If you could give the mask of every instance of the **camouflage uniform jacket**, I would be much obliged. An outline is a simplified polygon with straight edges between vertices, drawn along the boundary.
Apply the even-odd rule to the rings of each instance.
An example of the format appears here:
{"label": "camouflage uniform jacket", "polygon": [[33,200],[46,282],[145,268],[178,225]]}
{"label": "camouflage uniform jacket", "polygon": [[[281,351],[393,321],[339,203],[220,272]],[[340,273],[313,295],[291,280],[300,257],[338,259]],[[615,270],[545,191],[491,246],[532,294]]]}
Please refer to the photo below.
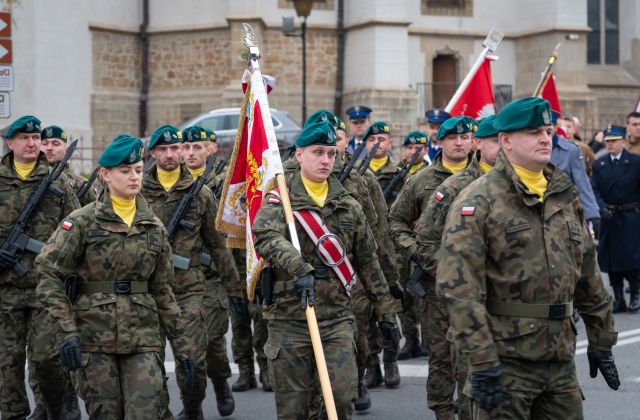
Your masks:
{"label": "camouflage uniform jacket", "polygon": [[390,210],[389,219],[389,226],[391,235],[403,257],[408,259],[416,252],[417,248],[414,229],[415,224],[426,207],[429,199],[437,187],[452,174],[442,163],[442,154],[439,153],[431,165],[408,178]]}
{"label": "camouflage uniform jacket", "polygon": [[[220,271],[220,275],[224,285],[229,285],[229,292],[233,294],[233,285],[239,284],[239,277],[234,264],[228,264],[232,259],[229,249],[225,248],[225,237],[217,231],[214,226],[217,207],[217,203],[210,189],[205,184],[200,192],[193,200],[190,208],[183,218],[195,224],[195,229],[191,231],[183,227],[178,227],[175,232],[172,247],[174,254],[191,259],[191,268],[187,270],[174,269],[174,281],[173,290],[176,295],[191,294],[203,294],[205,290],[205,278],[199,264],[201,252],[206,251],[211,255],[213,261]],[[159,219],[166,224],[173,210],[183,195],[188,192],[194,182],[186,167],[181,166],[181,174],[179,179],[168,193],[157,179],[156,163],[154,163],[145,174],[142,193]]]}
{"label": "camouflage uniform jacket", "polygon": [[[383,166],[373,173],[381,188],[383,192],[400,169],[400,167],[389,155],[387,162]],[[398,194],[402,186],[402,183],[399,183],[394,191],[389,197],[385,199],[388,208],[390,208]]]}
{"label": "camouflage uniform jacket", "polygon": [[422,213],[415,226],[416,236],[418,247],[418,261],[426,273],[421,279],[427,283],[423,285],[429,296],[435,296],[435,279],[438,262],[437,253],[440,247],[442,235],[448,212],[454,200],[461,191],[474,181],[483,175],[478,162],[479,157],[476,153],[467,168],[460,172],[451,176],[438,186],[427,202],[426,208]]}
{"label": "camouflage uniform jacket", "polygon": [[[302,182],[300,173],[297,172],[287,180],[293,211],[305,209],[319,212],[329,231],[338,236],[344,245],[357,276],[357,281],[361,282],[374,306],[374,310],[378,320],[395,318],[394,300],[391,296],[376,255],[376,244],[362,209],[358,202],[351,198],[335,177],[329,177],[329,191],[324,208],[319,208],[308,195]],[[325,267],[316,253],[315,246],[299,223],[295,224],[301,248],[301,253],[294,248],[290,241],[282,206],[278,198],[268,193],[254,221],[253,228],[256,249],[275,269],[273,293],[274,303],[264,309],[265,319],[294,320],[305,320],[305,312],[299,308],[299,301],[293,288],[294,281],[298,277],[313,272],[316,267]],[[318,320],[324,320],[352,316],[351,302],[333,271],[328,269],[328,279],[315,278],[315,302]]]}
{"label": "camouflage uniform jacket", "polygon": [[[160,336],[160,324],[169,338],[179,338],[176,342],[182,353],[188,353],[188,343],[182,335],[183,321],[171,287],[172,280],[171,251],[165,228],[141,195],[136,198],[136,214],[130,228],[114,212],[109,194],[105,192],[101,199],[73,212],[64,219],[36,260],[38,278],[37,297],[45,306],[55,321],[58,328],[56,332],[59,341],[79,334],[82,351],[124,354],[151,351],[158,352],[165,346]],[[117,281],[128,281],[146,284],[147,292],[126,294],[104,293],[92,293],[84,288]],[[73,305],[65,294],[65,280],[74,273],[78,278],[78,297]]]}
{"label": "camouflage uniform jacket", "polygon": [[[67,164],[64,169],[62,175],[67,177],[73,188],[76,194],[77,194],[87,181],[84,177],[78,175],[71,169],[70,165]],[[95,201],[96,197],[96,191],[92,185],[87,191],[80,201],[80,205],[83,206]]]}
{"label": "camouflage uniform jacket", "polygon": [[548,304],[572,302],[586,323],[589,351],[611,349],[618,339],[614,330],[611,297],[604,288],[596,259],[595,247],[583,216],[576,190],[567,174],[549,164],[543,171],[548,184],[543,203],[522,184],[504,155],[500,151],[494,169],[471,184],[458,195],[449,212],[444,230],[436,279],[437,292],[444,300],[448,310],[453,335],[459,348],[468,355],[470,372],[482,370],[499,364],[500,356],[536,361],[569,361],[574,358],[576,345],[576,328],[570,311],[555,321],[547,318],[498,315],[489,313],[495,302],[505,302],[520,309],[527,304]]}
{"label": "camouflage uniform jacket", "polygon": [[[20,180],[13,167],[13,152],[9,152],[2,159],[0,166],[0,243],[4,243],[5,239],[27,201],[32,192],[51,169],[47,162],[44,153],[40,153],[36,166],[29,176],[24,180]],[[28,236],[39,241],[46,242],[64,217],[80,206],[73,190],[67,179],[62,175],[52,184],[65,193],[60,197],[47,193],[41,201],[26,230]],[[10,286],[19,289],[28,289],[35,290],[36,284],[36,277],[33,265],[36,255],[26,250],[19,258],[19,262],[29,272],[22,278],[18,278],[12,269],[0,270],[0,286]]]}

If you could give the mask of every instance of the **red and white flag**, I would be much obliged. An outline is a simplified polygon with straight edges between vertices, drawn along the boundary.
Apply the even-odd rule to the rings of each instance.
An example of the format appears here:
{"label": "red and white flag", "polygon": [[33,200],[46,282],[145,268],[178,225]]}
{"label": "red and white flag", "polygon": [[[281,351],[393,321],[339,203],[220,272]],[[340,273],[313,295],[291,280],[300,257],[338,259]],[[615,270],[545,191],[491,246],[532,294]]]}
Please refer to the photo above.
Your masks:
{"label": "red and white flag", "polygon": [[475,119],[485,118],[496,113],[495,101],[490,63],[498,58],[494,56],[486,56],[483,63],[480,66],[473,77],[449,112],[453,116],[468,116]]}
{"label": "red and white flag", "polygon": [[561,116],[562,112],[555,82],[555,76],[551,73],[541,90],[540,97],[547,100],[550,104],[552,110],[557,112]]}
{"label": "red and white flag", "polygon": [[283,170],[266,93],[271,91],[275,83],[274,79],[268,76],[263,76],[257,69],[252,72],[246,71],[243,77],[243,89],[245,93],[233,151],[222,192],[216,222],[217,229],[228,234],[227,244],[231,247],[247,249],[246,281],[248,285],[259,275],[263,262],[255,250],[252,231],[252,225],[256,215],[261,206],[264,195],[275,187],[275,175]]}

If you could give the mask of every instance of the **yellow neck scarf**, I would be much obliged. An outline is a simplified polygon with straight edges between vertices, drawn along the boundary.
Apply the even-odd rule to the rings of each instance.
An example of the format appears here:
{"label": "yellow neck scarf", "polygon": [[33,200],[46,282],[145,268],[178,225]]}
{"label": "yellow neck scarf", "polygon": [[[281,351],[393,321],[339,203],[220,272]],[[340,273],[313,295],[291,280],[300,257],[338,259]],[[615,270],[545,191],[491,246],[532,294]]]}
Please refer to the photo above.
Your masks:
{"label": "yellow neck scarf", "polygon": [[158,179],[161,184],[165,190],[165,191],[169,192],[178,180],[180,176],[180,166],[173,170],[167,171],[157,167],[157,173]]}
{"label": "yellow neck scarf", "polygon": [[14,160],[14,167],[17,174],[21,180],[22,180],[26,179],[33,170],[35,168],[37,161],[35,161],[31,163],[26,163],[26,164],[18,162],[19,161]]}
{"label": "yellow neck scarf", "polygon": [[414,165],[409,169],[409,173],[412,175],[419,170],[425,166],[424,162],[421,162]]}
{"label": "yellow neck scarf", "polygon": [[323,207],[328,193],[329,186],[326,180],[320,183],[315,182],[305,178],[304,176],[300,176],[307,192],[310,197],[319,207]]}
{"label": "yellow neck scarf", "polygon": [[386,164],[389,158],[388,156],[383,156],[385,157],[377,158],[372,158],[372,159],[369,166],[372,171],[377,172],[380,168]]}
{"label": "yellow neck scarf", "polygon": [[203,166],[202,167],[194,169],[188,168],[189,171],[192,177],[196,180],[203,174],[206,168],[207,167]]}
{"label": "yellow neck scarf", "polygon": [[458,163],[449,163],[442,159],[442,163],[445,168],[449,171],[454,174],[459,172],[466,168],[467,164],[467,160],[466,159]]}
{"label": "yellow neck scarf", "polygon": [[114,211],[125,223],[129,227],[131,227],[135,215],[136,209],[136,204],[135,197],[131,199],[125,199],[117,197],[111,195],[111,200]]}
{"label": "yellow neck scarf", "polygon": [[480,168],[484,174],[486,174],[493,169],[493,165],[491,165],[482,161],[479,161],[479,164]]}
{"label": "yellow neck scarf", "polygon": [[543,171],[536,172],[530,171],[526,169],[513,164],[511,164],[519,178],[528,189],[530,191],[539,196],[541,201],[543,200],[544,194],[547,188],[547,181],[543,174]]}

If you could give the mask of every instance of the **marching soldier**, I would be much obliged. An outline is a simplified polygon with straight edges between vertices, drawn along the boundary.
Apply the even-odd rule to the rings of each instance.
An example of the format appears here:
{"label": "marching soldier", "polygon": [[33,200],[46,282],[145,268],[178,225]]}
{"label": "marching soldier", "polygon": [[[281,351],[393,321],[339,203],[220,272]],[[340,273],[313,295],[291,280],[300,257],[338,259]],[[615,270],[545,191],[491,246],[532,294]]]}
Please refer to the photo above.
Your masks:
{"label": "marching soldier", "polygon": [[[491,116],[482,120],[475,135],[478,142],[478,149],[467,168],[448,178],[438,186],[416,224],[416,237],[418,244],[418,262],[425,271],[423,278],[425,291],[431,296],[435,296],[436,271],[439,259],[437,255],[440,245],[445,221],[450,207],[458,194],[470,184],[493,168],[499,148],[498,135],[492,124],[495,116]],[[440,377],[450,374],[444,386],[451,384],[450,394],[453,395],[456,382],[459,401],[458,420],[471,419],[469,400],[462,394],[467,375],[466,360],[453,347],[448,336],[449,319],[443,302],[437,299],[430,303],[429,322],[430,350],[435,353],[430,363],[438,365],[433,370],[430,366],[429,374],[432,375],[437,367]],[[446,414],[443,409],[438,414],[438,419],[455,418],[451,409]],[[444,359],[445,365],[438,364]]]}
{"label": "marching soldier", "polygon": [[[363,140],[364,133],[371,124],[370,115],[372,113],[372,109],[368,107],[360,105],[350,107],[346,111],[346,113],[349,117],[350,126],[349,131],[353,136],[349,141],[347,152],[353,154],[359,145]],[[357,158],[358,160],[363,159],[367,154],[363,151]]]}
{"label": "marching soldier", "polygon": [[[193,362],[190,357],[191,345],[185,334],[185,325],[172,290],[171,252],[166,230],[139,193],[142,183],[143,171],[142,156],[144,149],[142,140],[121,134],[110,144],[100,157],[101,175],[107,186],[102,198],[66,216],[36,260],[38,279],[37,295],[55,322],[55,332],[59,341],[60,358],[65,367],[72,370],[80,395],[85,401],[90,418],[161,418],[164,410],[161,395],[165,373],[163,361],[158,354],[165,346],[160,336],[160,324],[172,342],[176,359],[185,371],[186,388],[190,386],[193,374]],[[65,281],[71,282],[69,294],[65,293]]]}
{"label": "marching soldier", "polygon": [[[7,236],[13,227],[32,193],[50,172],[45,154],[41,152],[41,121],[33,116],[23,116],[12,123],[5,134],[9,150],[0,163],[0,253],[0,342],[2,343],[0,357],[0,416],[4,419],[15,419],[24,418],[30,413],[24,380],[26,348],[31,349],[30,368],[36,379],[36,403],[42,407],[34,409],[34,415],[46,418],[47,412],[49,416],[60,416],[62,412],[72,418],[80,418],[80,413],[71,406],[76,397],[58,358],[54,333],[51,318],[36,297],[36,271],[34,265],[37,249],[16,254],[10,251],[16,245],[7,243]],[[47,192],[38,205],[34,215],[25,227],[25,233],[32,239],[43,242],[48,239],[65,216],[80,206],[69,181],[59,178],[51,184],[57,194]],[[16,268],[18,264],[27,272],[19,275]]]}
{"label": "marching soldier", "polygon": [[[471,161],[469,154],[471,146],[472,135],[476,128],[476,122],[468,117],[456,117],[447,119],[441,126],[436,137],[440,151],[431,166],[412,177],[407,181],[390,211],[390,231],[404,259],[416,259],[417,246],[414,227],[420,216],[424,212],[431,196],[439,185],[450,176],[464,170]],[[427,404],[439,417],[448,418],[454,412],[453,399],[453,391],[455,387],[455,381],[451,376],[451,363],[447,355],[435,350],[438,345],[446,345],[430,334],[429,329],[440,318],[435,293],[426,293],[427,304],[423,310],[421,322],[427,324],[427,341],[429,348],[429,375],[427,383]]]}
{"label": "marching soldier", "polygon": [[[265,302],[264,315],[269,321],[269,336],[265,348],[275,393],[278,419],[309,418],[310,405],[318,398],[315,366],[304,310],[308,304],[315,307],[339,419],[351,418],[351,403],[355,396],[357,376],[354,346],[353,312],[349,296],[355,273],[372,300],[379,326],[384,336],[393,341],[399,341],[399,333],[395,321],[394,303],[377,260],[375,241],[368,226],[361,206],[346,193],[336,178],[330,177],[336,154],[336,131],[330,123],[322,122],[306,126],[296,139],[295,156],[301,167],[288,181],[293,212],[305,222],[295,224],[301,247],[301,253],[296,250],[288,239],[287,228],[278,190],[270,191],[257,215],[253,227],[256,249],[274,269],[272,301]],[[302,226],[320,229],[327,234],[341,256],[336,260],[326,258],[321,250],[327,244]]]}
{"label": "marching soldier", "polygon": [[427,122],[425,130],[428,136],[428,151],[425,157],[426,161],[430,166],[434,161],[439,150],[439,146],[435,140],[437,133],[442,123],[452,117],[449,113],[441,109],[430,109],[425,114]]}
{"label": "marching soldier", "polygon": [[[391,131],[387,123],[382,121],[376,121],[366,130],[363,136],[363,140],[368,154],[377,143],[379,145],[374,156],[369,163],[369,168],[374,174],[383,191],[397,173],[398,171],[398,165],[389,155],[392,146]],[[393,203],[395,197],[391,196],[385,199],[388,207]]]}
{"label": "marching soldier", "polygon": [[[202,315],[202,307],[206,286],[206,281],[200,262],[201,253],[206,250],[220,272],[223,282],[230,284],[239,282],[238,273],[233,264],[228,264],[232,257],[225,245],[224,237],[217,232],[214,226],[217,204],[210,189],[205,185],[194,198],[183,219],[193,224],[193,230],[180,226],[176,228],[172,246],[175,261],[177,255],[190,260],[190,267],[174,267],[174,280],[173,289],[185,319],[187,332],[193,338],[196,347],[194,357],[196,372],[194,380],[194,388],[190,391],[181,386],[180,390],[184,409],[179,418],[192,419],[202,419],[202,402],[205,398],[206,376],[207,331]],[[181,152],[180,134],[174,126],[165,125],[157,129],[152,135],[148,146],[155,162],[146,172],[142,193],[159,219],[167,224],[174,209],[184,195],[189,193],[194,181],[188,170],[180,164]],[[224,375],[231,375],[229,370],[214,378],[214,389],[220,414],[224,416],[233,413],[235,406],[232,393]],[[180,385],[183,374],[182,369],[177,368],[176,373]],[[205,136],[196,140],[209,141]]]}
{"label": "marching soldier", "polygon": [[[638,312],[640,308],[640,239],[638,235],[640,227],[640,156],[632,153],[624,148],[625,128],[617,126],[609,126],[604,133],[604,140],[608,153],[594,163],[594,173],[591,180],[595,196],[599,206],[602,220],[598,246],[598,262],[602,271],[608,273],[614,296],[613,312]],[[625,301],[623,281],[625,277],[630,284],[630,301],[628,307]]]}
{"label": "marching soldier", "polygon": [[[51,125],[43,129],[41,133],[41,147],[47,159],[49,165],[53,166],[62,159],[67,150],[68,135],[62,128],[56,125]],[[83,187],[87,180],[81,176],[75,174],[68,163],[63,173],[71,183],[76,193]],[[96,194],[94,188],[89,188],[80,202],[83,206],[95,200]]]}
{"label": "marching soldier", "polygon": [[595,248],[581,211],[577,194],[567,175],[548,163],[551,155],[551,119],[549,102],[540,98],[525,98],[508,103],[494,119],[494,127],[499,133],[500,150],[494,169],[462,191],[451,206],[445,225],[436,278],[438,292],[445,301],[456,345],[468,359],[469,387],[474,418],[515,418],[528,419],[547,418],[582,419],[582,397],[574,365],[576,330],[572,315],[574,305],[585,321],[589,345],[587,354],[592,378],[600,371],[611,388],[618,389],[619,381],[611,350],[616,341],[610,296],[603,287],[596,261]]}

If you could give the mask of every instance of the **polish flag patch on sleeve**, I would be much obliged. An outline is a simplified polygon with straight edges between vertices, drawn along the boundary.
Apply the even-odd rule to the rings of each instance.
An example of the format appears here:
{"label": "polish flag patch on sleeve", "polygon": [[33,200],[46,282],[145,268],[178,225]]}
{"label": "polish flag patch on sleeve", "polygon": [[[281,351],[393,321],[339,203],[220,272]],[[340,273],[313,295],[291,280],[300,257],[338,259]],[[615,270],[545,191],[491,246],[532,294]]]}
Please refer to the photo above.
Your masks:
{"label": "polish flag patch on sleeve", "polygon": [[463,216],[470,216],[474,214],[475,212],[475,206],[463,206],[461,209],[460,214]]}
{"label": "polish flag patch on sleeve", "polygon": [[436,191],[436,193],[434,195],[435,200],[439,201],[443,201],[442,200],[445,196],[442,192],[438,191]]}
{"label": "polish flag patch on sleeve", "polygon": [[71,221],[65,220],[61,223],[61,228],[68,231],[72,229],[73,224]]}
{"label": "polish flag patch on sleeve", "polygon": [[280,202],[280,200],[276,197],[272,195],[270,195],[268,201],[268,203],[275,204],[279,204]]}

